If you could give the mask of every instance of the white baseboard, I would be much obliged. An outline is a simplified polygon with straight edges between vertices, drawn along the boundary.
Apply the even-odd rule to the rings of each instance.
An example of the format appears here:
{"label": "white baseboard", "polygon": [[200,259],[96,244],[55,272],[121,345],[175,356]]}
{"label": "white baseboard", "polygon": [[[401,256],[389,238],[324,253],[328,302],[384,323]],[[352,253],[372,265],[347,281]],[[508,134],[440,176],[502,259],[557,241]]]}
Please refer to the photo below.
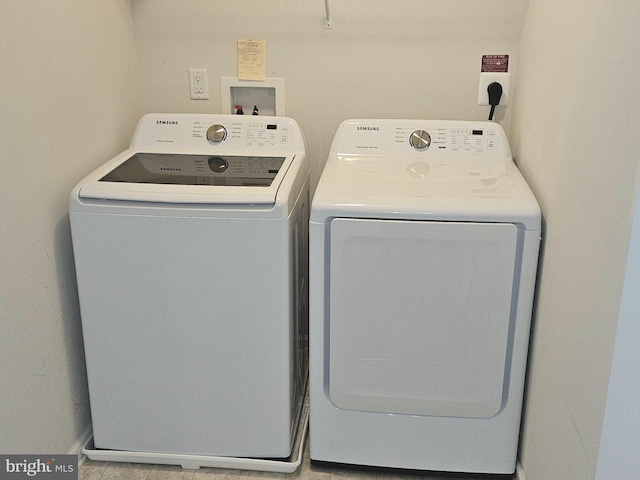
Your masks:
{"label": "white baseboard", "polygon": [[91,422],[85,429],[80,436],[72,446],[66,454],[73,454],[78,456],[78,468],[82,466],[86,460],[86,456],[82,452],[82,448],[93,434],[92,427]]}
{"label": "white baseboard", "polygon": [[516,465],[516,475],[515,479],[518,480],[525,480],[525,477],[523,469],[521,463],[518,461]]}

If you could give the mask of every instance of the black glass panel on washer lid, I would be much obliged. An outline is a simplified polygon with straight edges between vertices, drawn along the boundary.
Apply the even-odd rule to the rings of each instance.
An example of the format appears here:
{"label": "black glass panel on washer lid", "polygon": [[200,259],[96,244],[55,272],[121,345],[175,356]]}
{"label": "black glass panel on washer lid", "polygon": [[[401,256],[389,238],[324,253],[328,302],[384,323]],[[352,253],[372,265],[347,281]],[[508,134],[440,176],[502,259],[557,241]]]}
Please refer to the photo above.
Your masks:
{"label": "black glass panel on washer lid", "polygon": [[239,156],[136,153],[109,173],[99,180],[103,182],[114,182],[156,184],[191,185],[269,187],[283,164],[286,157]]}

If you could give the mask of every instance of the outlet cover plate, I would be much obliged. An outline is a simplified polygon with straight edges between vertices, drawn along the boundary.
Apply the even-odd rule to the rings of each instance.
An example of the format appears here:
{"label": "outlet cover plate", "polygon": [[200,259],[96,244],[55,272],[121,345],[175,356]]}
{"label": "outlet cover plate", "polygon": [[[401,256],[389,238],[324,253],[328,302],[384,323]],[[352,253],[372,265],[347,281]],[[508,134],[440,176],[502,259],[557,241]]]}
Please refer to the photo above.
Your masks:
{"label": "outlet cover plate", "polygon": [[510,73],[486,72],[482,72],[480,76],[478,94],[478,105],[485,106],[489,106],[489,101],[487,89],[490,84],[494,82],[499,82],[502,86],[503,90],[499,105],[500,106],[508,106],[510,85]]}
{"label": "outlet cover plate", "polygon": [[195,100],[205,100],[209,99],[208,82],[207,73],[207,69],[203,69],[189,68],[189,74],[190,98]]}

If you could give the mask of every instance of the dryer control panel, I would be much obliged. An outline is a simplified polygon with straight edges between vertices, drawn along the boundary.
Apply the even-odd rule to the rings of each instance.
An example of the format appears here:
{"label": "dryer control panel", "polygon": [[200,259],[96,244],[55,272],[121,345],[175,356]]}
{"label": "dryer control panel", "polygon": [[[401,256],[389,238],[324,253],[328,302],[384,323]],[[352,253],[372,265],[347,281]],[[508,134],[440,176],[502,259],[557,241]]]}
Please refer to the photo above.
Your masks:
{"label": "dryer control panel", "polygon": [[296,152],[304,148],[304,142],[298,126],[294,120],[284,117],[241,115],[164,114],[150,114],[144,116],[139,123],[131,143],[131,147],[140,150],[174,150],[198,152],[228,152],[251,151],[262,154],[273,152]]}
{"label": "dryer control panel", "polygon": [[338,155],[393,155],[429,157],[450,156],[477,157],[510,157],[511,153],[505,133],[499,124],[490,122],[442,121],[416,120],[381,120],[350,120],[343,123],[338,130],[331,148],[331,152]]}

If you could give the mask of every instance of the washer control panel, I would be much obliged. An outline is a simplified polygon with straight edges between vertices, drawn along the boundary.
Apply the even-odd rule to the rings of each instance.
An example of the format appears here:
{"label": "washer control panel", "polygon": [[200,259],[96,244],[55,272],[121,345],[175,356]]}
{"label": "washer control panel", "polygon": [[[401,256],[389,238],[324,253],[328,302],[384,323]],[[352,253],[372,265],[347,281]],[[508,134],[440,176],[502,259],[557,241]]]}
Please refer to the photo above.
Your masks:
{"label": "washer control panel", "polygon": [[511,156],[509,145],[504,131],[500,125],[492,122],[397,120],[380,119],[382,120],[355,120],[343,122],[338,130],[331,148],[332,153],[346,155],[366,154],[371,155],[416,155],[429,157],[448,156],[479,157],[500,157]]}
{"label": "washer control panel", "polygon": [[[290,126],[285,123],[256,121],[250,122],[245,122],[233,121],[225,125],[217,124],[208,127],[206,133],[206,138],[210,143],[215,144],[227,141],[237,146],[270,148],[271,146],[284,145],[288,145],[290,134]],[[199,138],[206,124],[194,123],[193,128],[193,132],[194,138]],[[213,135],[209,134],[213,131]]]}
{"label": "washer control panel", "polygon": [[[304,149],[304,141],[296,121],[286,117],[230,115],[174,114],[148,114],[141,119],[130,146],[139,150],[152,148],[161,150],[165,149],[210,152],[258,151],[267,154],[271,152],[292,152]],[[214,165],[213,168],[223,169],[223,166]]]}

